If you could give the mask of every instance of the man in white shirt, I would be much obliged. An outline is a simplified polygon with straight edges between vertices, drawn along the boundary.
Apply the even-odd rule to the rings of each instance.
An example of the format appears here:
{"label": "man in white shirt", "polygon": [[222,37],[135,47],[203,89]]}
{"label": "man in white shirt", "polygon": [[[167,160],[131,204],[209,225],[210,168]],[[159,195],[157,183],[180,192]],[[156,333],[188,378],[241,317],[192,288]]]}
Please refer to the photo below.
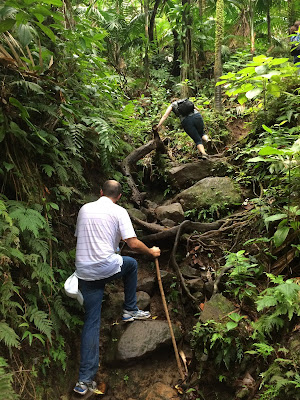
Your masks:
{"label": "man in white shirt", "polygon": [[110,180],[105,182],[101,191],[101,197],[97,201],[85,204],[79,211],[76,228],[75,236],[77,236],[76,257],[75,263],[76,267],[76,274],[79,279],[79,286],[84,299],[85,319],[81,339],[81,356],[79,374],[79,379],[74,388],[74,392],[85,395],[87,391],[97,388],[94,379],[98,369],[99,357],[99,341],[101,317],[101,307],[105,284],[116,278],[122,278],[124,283],[124,292],[125,296],[123,314],[123,321],[133,321],[137,319],[146,319],[150,317],[150,312],[138,310],[136,297],[137,275],[137,263],[135,259],[117,254],[119,243],[123,239],[131,249],[155,258],[160,256],[160,249],[156,247],[149,248],[137,238],[128,213],[124,208],[116,204],[121,196],[121,185],[116,181]]}

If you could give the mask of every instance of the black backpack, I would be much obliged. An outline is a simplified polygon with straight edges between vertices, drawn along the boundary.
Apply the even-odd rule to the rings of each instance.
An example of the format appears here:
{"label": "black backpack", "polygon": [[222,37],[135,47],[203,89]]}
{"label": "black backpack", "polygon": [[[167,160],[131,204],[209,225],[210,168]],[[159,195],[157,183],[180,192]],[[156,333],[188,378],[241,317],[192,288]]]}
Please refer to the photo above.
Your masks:
{"label": "black backpack", "polygon": [[188,99],[185,99],[177,101],[177,107],[179,114],[185,117],[194,112],[194,103]]}

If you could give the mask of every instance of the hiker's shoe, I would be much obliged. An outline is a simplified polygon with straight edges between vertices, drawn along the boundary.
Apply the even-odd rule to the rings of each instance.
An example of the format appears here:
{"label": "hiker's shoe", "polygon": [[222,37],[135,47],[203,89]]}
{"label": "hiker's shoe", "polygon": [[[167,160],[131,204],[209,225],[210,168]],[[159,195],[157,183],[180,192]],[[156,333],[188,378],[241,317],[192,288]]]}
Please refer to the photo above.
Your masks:
{"label": "hiker's shoe", "polygon": [[209,156],[208,158],[208,155],[204,154],[200,154],[202,155],[199,155],[199,159],[204,160],[208,160]]}
{"label": "hiker's shoe", "polygon": [[147,319],[151,317],[151,315],[149,311],[138,310],[134,311],[123,310],[123,315],[122,320],[126,322],[130,322],[136,320],[143,320]]}
{"label": "hiker's shoe", "polygon": [[88,390],[93,391],[96,389],[97,389],[97,385],[95,381],[91,381],[93,382],[77,382],[73,390],[77,393],[81,395],[85,395],[86,394]]}

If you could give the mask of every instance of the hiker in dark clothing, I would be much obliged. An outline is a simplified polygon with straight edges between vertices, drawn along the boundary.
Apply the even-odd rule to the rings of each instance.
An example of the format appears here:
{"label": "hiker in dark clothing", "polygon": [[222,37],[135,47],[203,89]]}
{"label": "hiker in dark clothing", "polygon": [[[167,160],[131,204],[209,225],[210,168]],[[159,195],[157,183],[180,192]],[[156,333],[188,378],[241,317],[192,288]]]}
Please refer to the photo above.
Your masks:
{"label": "hiker in dark clothing", "polygon": [[160,120],[155,129],[159,130],[161,126],[168,117],[172,110],[180,119],[181,125],[187,134],[192,138],[195,143],[200,154],[202,159],[207,159],[208,157],[205,150],[203,145],[203,141],[208,142],[209,140],[208,136],[204,132],[204,123],[201,115],[194,105],[190,100],[186,99],[181,100],[175,99],[174,100],[167,109],[165,113]]}
{"label": "hiker in dark clothing", "polygon": [[[290,36],[290,42],[292,43],[291,50],[291,54],[294,58],[294,64],[299,63],[300,63],[300,20],[296,21],[295,21],[294,25],[289,29],[289,34],[293,36]],[[296,66],[300,68],[300,64],[299,64]]]}

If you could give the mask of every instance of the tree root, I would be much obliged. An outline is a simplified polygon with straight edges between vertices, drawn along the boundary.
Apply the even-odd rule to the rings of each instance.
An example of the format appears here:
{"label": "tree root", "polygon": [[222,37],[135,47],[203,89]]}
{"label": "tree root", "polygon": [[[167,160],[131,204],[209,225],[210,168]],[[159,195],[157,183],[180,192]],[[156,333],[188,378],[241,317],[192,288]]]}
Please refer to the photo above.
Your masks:
{"label": "tree root", "polygon": [[132,167],[141,159],[149,153],[155,149],[160,152],[165,153],[166,151],[165,147],[157,131],[153,130],[154,138],[146,144],[139,147],[132,152],[125,158],[121,164],[121,168],[123,173],[127,178],[127,182],[132,192],[132,199],[139,207],[142,203],[145,197],[140,192],[132,176],[131,171]]}

